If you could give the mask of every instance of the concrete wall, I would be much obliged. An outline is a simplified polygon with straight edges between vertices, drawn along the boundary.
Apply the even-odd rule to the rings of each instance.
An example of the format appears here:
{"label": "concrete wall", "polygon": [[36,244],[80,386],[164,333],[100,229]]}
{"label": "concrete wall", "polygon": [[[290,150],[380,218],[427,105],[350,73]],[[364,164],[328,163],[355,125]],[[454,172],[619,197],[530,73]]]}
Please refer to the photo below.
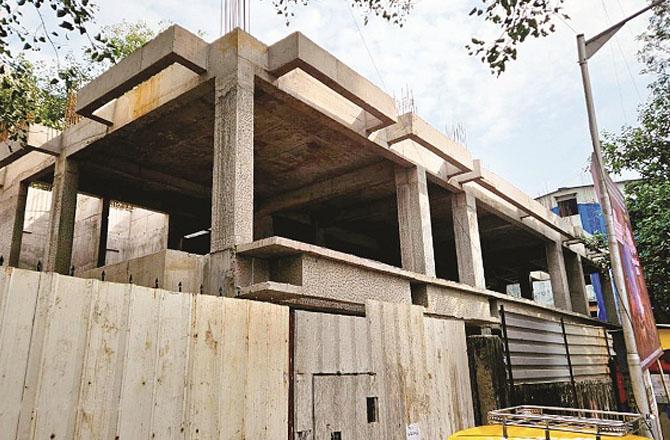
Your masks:
{"label": "concrete wall", "polygon": [[95,267],[97,263],[98,246],[100,235],[100,229],[102,206],[102,200],[97,198],[79,194],[77,197],[77,207],[75,218],[74,238],[73,242],[72,265],[77,269],[86,269]]}
{"label": "concrete wall", "polygon": [[129,260],[111,264],[96,268],[75,272],[75,276],[101,280],[104,272],[104,280],[112,282],[127,283],[132,279],[133,284],[148,287],[155,287],[157,283],[159,287],[167,290],[194,293],[199,293],[203,282],[202,278],[206,257],[173,250],[163,250],[158,252]]}
{"label": "concrete wall", "polygon": [[139,438],[174,439],[180,438],[207,439],[212,438],[274,440],[287,437],[288,425],[289,312],[287,308],[271,304],[199,295],[181,294],[155,289],[14,269],[0,270],[0,348],[0,431],[3,439]]}
{"label": "concrete wall", "polygon": [[111,264],[151,254],[167,248],[168,226],[168,216],[163,214],[141,208],[118,204],[113,204],[110,210],[110,215],[108,241],[108,247],[106,263]]}
{"label": "concrete wall", "polygon": [[[151,254],[167,248],[168,218],[166,214],[127,205],[113,203],[110,209],[108,238],[107,265]],[[19,267],[35,269],[39,260],[44,262],[44,258],[51,205],[51,192],[48,188],[31,186],[28,191]],[[78,193],[73,245],[72,264],[78,272],[96,267],[102,207],[102,199]]]}
{"label": "concrete wall", "polygon": [[49,214],[51,206],[51,193],[49,190],[36,187],[29,187],[24,221],[23,234],[19,264],[19,267],[24,268],[35,269],[37,265],[38,261],[44,261],[44,254],[46,246],[49,223]]}

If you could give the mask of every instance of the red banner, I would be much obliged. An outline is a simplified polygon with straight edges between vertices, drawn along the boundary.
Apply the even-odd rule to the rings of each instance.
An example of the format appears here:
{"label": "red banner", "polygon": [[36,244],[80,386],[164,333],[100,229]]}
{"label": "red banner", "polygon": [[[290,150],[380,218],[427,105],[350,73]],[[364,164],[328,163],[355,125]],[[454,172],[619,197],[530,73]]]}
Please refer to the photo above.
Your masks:
{"label": "red banner", "polygon": [[[658,335],[642,267],[640,263],[633,234],[632,226],[626,206],[624,196],[609,176],[605,175],[605,182],[610,198],[614,220],[615,236],[619,245],[629,305],[629,313],[635,335],[637,350],[641,360],[642,368],[646,369],[652,363],[663,354]],[[596,170],[592,159],[591,172],[594,177],[596,191],[600,197],[601,190],[598,186],[595,176]],[[623,315],[620,319],[629,319]]]}

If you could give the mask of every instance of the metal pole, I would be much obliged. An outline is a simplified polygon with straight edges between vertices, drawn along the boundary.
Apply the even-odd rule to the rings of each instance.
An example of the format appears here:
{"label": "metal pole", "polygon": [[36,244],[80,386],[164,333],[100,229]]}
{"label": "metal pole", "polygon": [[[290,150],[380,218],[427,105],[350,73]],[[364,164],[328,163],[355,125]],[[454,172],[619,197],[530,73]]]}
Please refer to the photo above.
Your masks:
{"label": "metal pole", "polygon": [[657,367],[659,371],[662,384],[665,392],[666,398],[668,402],[668,405],[670,405],[670,391],[667,384],[665,380],[664,373],[660,359],[657,359]]}
{"label": "metal pole", "polygon": [[627,312],[629,307],[624,275],[619,248],[615,233],[615,229],[608,189],[605,183],[605,171],[603,165],[603,157],[593,100],[584,35],[580,34],[577,39],[579,62],[584,89],[591,138],[593,146],[596,171],[595,175],[598,185],[601,189],[600,194],[600,202],[603,214],[606,220],[611,264],[615,286],[619,293],[620,300],[617,304],[619,309],[627,354],[627,362],[631,381],[631,385],[638,410],[644,417],[651,414],[643,377],[643,373],[638,352],[631,320]]}
{"label": "metal pole", "polygon": [[575,407],[579,406],[577,389],[574,374],[573,366],[572,364],[567,335],[565,327],[564,319],[561,317],[560,321],[563,337],[566,354],[567,358],[568,366],[570,377],[572,391],[574,402]]}
{"label": "metal pole", "polygon": [[608,363],[608,367],[610,375],[610,379],[613,385],[612,390],[612,394],[613,400],[616,404],[618,411],[623,411],[622,407],[622,403],[619,398],[619,395],[617,387],[617,382],[615,362],[617,362],[613,358],[609,343],[609,338],[608,333],[606,328],[603,328],[603,333],[607,350]]}
{"label": "metal pole", "polygon": [[507,367],[509,390],[509,397],[511,406],[516,404],[516,395],[513,374],[509,344],[507,330],[506,318],[505,314],[504,305],[500,304],[500,316],[504,341],[504,345]]}

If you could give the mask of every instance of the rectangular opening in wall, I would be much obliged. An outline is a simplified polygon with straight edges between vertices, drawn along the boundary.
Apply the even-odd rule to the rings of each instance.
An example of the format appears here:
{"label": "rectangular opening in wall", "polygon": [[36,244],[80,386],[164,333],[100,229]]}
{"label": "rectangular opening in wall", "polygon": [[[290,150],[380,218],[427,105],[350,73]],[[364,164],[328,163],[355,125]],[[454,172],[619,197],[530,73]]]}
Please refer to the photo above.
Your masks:
{"label": "rectangular opening in wall", "polygon": [[378,412],[377,408],[378,402],[378,397],[367,397],[366,401],[367,411],[367,419],[368,423],[374,423],[378,421]]}
{"label": "rectangular opening in wall", "polygon": [[331,435],[331,440],[342,440],[342,436],[341,432],[332,432]]}
{"label": "rectangular opening in wall", "polygon": [[424,307],[428,307],[427,286],[424,284],[410,284],[412,304],[416,305],[420,305]]}
{"label": "rectangular opening in wall", "polygon": [[559,214],[560,217],[567,217],[579,214],[578,213],[578,206],[577,199],[575,195],[570,195],[572,196],[557,198],[557,202]]}

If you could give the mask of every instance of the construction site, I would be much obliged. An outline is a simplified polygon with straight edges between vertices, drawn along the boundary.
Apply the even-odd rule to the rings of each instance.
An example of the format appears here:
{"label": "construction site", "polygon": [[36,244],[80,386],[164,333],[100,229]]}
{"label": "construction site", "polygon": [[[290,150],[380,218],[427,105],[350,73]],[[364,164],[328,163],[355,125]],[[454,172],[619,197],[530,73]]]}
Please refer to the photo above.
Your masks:
{"label": "construction site", "polygon": [[[618,409],[611,368],[619,344],[610,332],[619,329],[611,285],[583,244],[589,235],[485,167],[485,162],[411,111],[402,113],[395,99],[299,32],[268,45],[238,28],[209,44],[176,24],[79,90],[75,107],[82,120],[60,133],[35,125],[26,128],[26,140],[0,143],[0,390],[0,430],[6,438],[186,438],[326,440],[375,439],[444,439],[455,431],[484,422],[488,410],[525,403],[596,409]],[[587,294],[594,275],[601,277],[611,323],[590,318]],[[533,279],[550,280],[551,301],[536,301]]]}

